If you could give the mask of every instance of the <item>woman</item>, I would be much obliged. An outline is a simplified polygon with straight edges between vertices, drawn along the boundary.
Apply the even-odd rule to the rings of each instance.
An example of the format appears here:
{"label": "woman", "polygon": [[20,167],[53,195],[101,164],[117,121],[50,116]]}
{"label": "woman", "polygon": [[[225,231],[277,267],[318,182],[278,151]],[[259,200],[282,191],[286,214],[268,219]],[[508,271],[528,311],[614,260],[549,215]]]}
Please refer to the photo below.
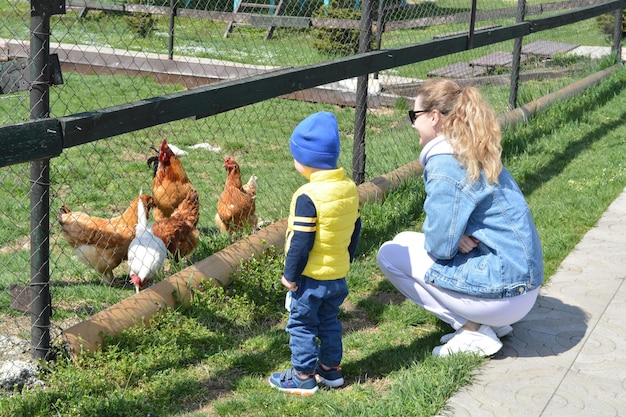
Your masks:
{"label": "woman", "polygon": [[424,83],[417,93],[414,110],[408,112],[413,128],[419,132],[422,149],[420,155],[426,192],[424,207],[426,215],[421,233],[406,231],[382,245],[377,256],[378,265],[389,280],[402,294],[452,326],[456,332],[442,337],[442,346],[435,347],[432,354],[439,357],[461,352],[491,356],[503,347],[499,338],[512,331],[511,325],[524,317],[533,306],[543,280],[543,261],[540,240],[524,197],[515,181],[501,163],[501,132],[494,113],[482,98],[478,90],[472,87],[462,88],[452,80],[432,79]]}

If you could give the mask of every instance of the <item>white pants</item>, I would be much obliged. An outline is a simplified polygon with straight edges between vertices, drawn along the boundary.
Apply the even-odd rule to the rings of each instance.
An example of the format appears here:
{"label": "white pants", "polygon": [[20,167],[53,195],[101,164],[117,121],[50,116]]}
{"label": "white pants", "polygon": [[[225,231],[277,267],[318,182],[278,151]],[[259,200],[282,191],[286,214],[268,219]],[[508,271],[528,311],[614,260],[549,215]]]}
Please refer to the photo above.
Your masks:
{"label": "white pants", "polygon": [[424,276],[434,262],[424,249],[424,234],[415,232],[401,232],[391,241],[385,242],[378,251],[377,262],[382,271],[392,284],[405,296],[457,330],[469,321],[496,327],[513,324],[526,316],[533,306],[539,293],[539,288],[519,296],[497,299],[481,298],[440,288],[425,281]]}

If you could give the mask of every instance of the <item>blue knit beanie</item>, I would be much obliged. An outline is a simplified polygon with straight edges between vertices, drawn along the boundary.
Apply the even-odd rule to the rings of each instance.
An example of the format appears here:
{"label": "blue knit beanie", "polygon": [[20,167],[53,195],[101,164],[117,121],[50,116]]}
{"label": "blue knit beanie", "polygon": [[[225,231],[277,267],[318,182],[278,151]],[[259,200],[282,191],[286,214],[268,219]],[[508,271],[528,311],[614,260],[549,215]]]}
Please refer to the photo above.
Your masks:
{"label": "blue knit beanie", "polygon": [[318,112],[309,116],[297,125],[292,134],[290,140],[290,151],[295,160],[308,167],[323,169],[333,169],[337,168],[337,162],[340,151],[340,141],[337,121],[333,113],[327,112]]}

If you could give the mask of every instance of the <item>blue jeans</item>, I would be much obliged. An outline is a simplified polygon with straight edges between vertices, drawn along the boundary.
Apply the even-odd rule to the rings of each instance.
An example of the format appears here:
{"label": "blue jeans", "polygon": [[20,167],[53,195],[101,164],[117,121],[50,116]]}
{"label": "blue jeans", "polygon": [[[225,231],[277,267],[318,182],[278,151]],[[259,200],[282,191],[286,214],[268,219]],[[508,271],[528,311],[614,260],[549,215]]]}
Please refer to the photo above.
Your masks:
{"label": "blue jeans", "polygon": [[340,306],[348,295],[348,288],[345,278],[325,281],[317,280],[302,276],[298,281],[298,289],[293,295],[288,323],[286,329],[290,336],[291,361],[294,369],[301,374],[314,374],[318,361],[329,367],[339,366],[342,359],[342,325],[338,317]]}

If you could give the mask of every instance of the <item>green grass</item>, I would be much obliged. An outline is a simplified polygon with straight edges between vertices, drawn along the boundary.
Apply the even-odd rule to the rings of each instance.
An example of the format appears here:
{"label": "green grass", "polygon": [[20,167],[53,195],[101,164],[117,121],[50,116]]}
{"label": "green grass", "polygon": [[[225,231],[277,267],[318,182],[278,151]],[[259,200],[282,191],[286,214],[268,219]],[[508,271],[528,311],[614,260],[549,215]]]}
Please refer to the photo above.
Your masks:
{"label": "green grass", "polygon": [[[356,261],[347,278],[351,292],[340,314],[344,327],[344,371],[348,384],[341,390],[322,390],[309,399],[290,396],[269,388],[267,375],[289,366],[288,336],[284,330],[287,314],[282,306],[284,291],[278,282],[282,262],[277,249],[242,265],[226,288],[206,286],[195,297],[189,308],[169,310],[157,316],[149,329],[131,328],[107,340],[102,349],[71,361],[62,356],[44,365],[46,389],[32,389],[17,395],[0,397],[0,416],[116,416],[139,415],[194,417],[205,416],[274,416],[278,415],[405,416],[408,408],[414,416],[431,416],[439,413],[452,392],[471,382],[473,372],[483,361],[470,355],[435,360],[429,353],[448,327],[398,294],[379,272],[374,259],[379,245],[404,229],[420,230],[424,189],[419,178],[411,178],[390,194],[382,204],[366,204],[362,209],[364,227]],[[599,85],[574,98],[555,105],[523,125],[505,131],[503,161],[517,179],[529,203],[543,242],[547,280],[556,270],[559,264],[626,186],[626,127],[623,123],[626,104],[626,70],[620,69]]]}

